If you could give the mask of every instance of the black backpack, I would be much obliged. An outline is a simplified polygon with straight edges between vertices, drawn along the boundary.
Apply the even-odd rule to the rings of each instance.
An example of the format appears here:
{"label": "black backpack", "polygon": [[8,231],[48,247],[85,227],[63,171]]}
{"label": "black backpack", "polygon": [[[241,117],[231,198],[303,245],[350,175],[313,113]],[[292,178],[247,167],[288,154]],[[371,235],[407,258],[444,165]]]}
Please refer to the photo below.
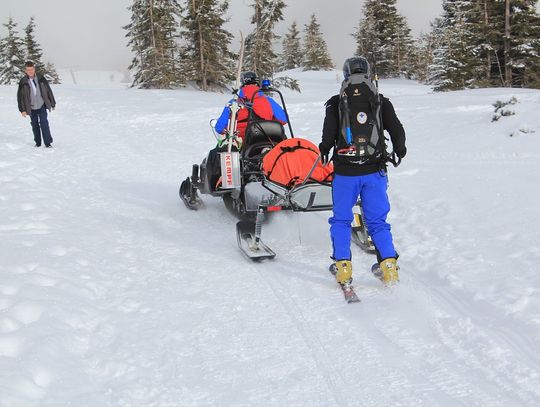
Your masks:
{"label": "black backpack", "polygon": [[360,164],[384,161],[384,156],[386,149],[381,110],[381,99],[376,86],[367,74],[353,74],[343,82],[340,94],[339,112],[340,122],[340,135],[336,144],[336,151],[339,156],[351,163]]}

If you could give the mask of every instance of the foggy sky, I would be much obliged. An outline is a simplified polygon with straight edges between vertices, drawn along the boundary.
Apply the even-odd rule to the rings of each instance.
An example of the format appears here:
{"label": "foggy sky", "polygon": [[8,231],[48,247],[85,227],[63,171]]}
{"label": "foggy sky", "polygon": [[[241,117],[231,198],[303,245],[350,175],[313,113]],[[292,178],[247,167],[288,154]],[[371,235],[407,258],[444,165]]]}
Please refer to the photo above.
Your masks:
{"label": "foggy sky", "polygon": [[[127,8],[131,0],[0,0],[0,23],[4,24],[11,15],[19,24],[19,32],[22,32],[30,17],[34,16],[36,20],[38,41],[42,44],[45,59],[54,62],[58,68],[72,67],[78,69],[108,69],[123,70],[130,64],[131,54],[126,45],[125,32],[121,27],[129,22],[129,14]],[[275,28],[278,34],[284,34],[291,22],[295,19],[301,28],[307,23],[310,15],[315,12],[318,18],[334,62],[339,66],[344,59],[355,51],[354,40],[350,35],[355,29],[361,16],[363,0],[287,0],[288,6],[285,10],[286,18]],[[398,0],[398,10],[407,17],[414,34],[428,30],[430,21],[441,12],[441,0]],[[231,20],[227,27],[235,36],[241,29],[245,34],[250,31],[249,19],[252,11],[248,6],[252,0],[231,0],[229,14]],[[0,35],[4,36],[6,32],[5,27],[0,27]],[[232,48],[238,48],[236,42]]]}

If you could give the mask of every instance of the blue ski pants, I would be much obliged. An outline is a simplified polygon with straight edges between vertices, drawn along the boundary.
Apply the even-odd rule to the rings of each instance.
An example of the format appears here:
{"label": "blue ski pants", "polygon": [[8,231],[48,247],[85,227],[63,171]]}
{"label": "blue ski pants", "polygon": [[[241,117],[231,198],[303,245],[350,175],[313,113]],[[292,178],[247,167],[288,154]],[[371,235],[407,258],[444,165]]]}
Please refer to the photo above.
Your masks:
{"label": "blue ski pants", "polygon": [[44,104],[40,109],[32,110],[30,115],[32,128],[36,145],[41,145],[41,141],[43,136],[43,141],[46,145],[50,145],[53,141],[50,130],[49,125],[47,114],[47,109]]}
{"label": "blue ski pants", "polygon": [[386,174],[378,172],[367,175],[353,176],[335,175],[332,186],[333,204],[333,216],[329,219],[331,239],[333,246],[333,260],[351,260],[351,226],[353,219],[353,209],[359,196],[361,200],[366,225],[381,260],[397,256],[393,243],[391,232],[391,226],[386,221],[390,208],[387,192],[388,183]]}

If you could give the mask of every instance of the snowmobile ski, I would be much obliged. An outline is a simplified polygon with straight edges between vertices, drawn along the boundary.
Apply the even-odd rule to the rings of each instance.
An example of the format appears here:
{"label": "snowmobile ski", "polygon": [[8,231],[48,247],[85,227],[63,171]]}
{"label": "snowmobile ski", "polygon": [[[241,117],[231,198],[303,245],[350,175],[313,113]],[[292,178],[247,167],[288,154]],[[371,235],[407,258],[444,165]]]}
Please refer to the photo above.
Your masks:
{"label": "snowmobile ski", "polygon": [[371,254],[375,252],[375,247],[369,236],[366,239],[365,232],[361,230],[357,227],[353,226],[352,229],[352,239],[355,244],[359,247],[366,252]]}
{"label": "snowmobile ski", "polygon": [[193,186],[191,182],[190,178],[186,178],[182,183],[179,190],[179,196],[186,206],[188,208],[192,210],[198,210],[203,206],[203,202],[199,196],[197,190]]}
{"label": "snowmobile ski", "polygon": [[[360,300],[355,291],[354,288],[350,282],[349,283],[341,284],[343,283],[338,283],[338,284],[342,290],[344,295],[344,297],[347,303],[355,303],[360,302]],[[333,263],[329,268],[330,273],[335,277],[337,271],[335,266]]]}
{"label": "snowmobile ski", "polygon": [[276,255],[273,251],[260,240],[256,240],[255,227],[255,223],[251,221],[239,221],[236,225],[237,239],[240,250],[250,259],[256,261],[260,261],[269,259],[273,259]]}
{"label": "snowmobile ski", "polygon": [[353,242],[363,250],[368,253],[375,253],[375,247],[370,236],[369,235],[366,229],[362,211],[360,206],[360,210],[358,213],[354,212],[354,219],[351,231],[352,237]]}

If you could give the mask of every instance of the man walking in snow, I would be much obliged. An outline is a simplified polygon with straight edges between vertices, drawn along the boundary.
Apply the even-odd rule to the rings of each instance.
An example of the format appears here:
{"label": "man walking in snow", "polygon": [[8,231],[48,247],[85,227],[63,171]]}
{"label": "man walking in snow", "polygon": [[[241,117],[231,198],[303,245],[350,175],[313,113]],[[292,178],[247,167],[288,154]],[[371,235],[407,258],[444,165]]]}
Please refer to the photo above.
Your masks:
{"label": "man walking in snow", "polygon": [[47,114],[47,110],[54,110],[56,103],[52,90],[46,78],[36,72],[35,64],[29,61],[25,63],[25,76],[20,80],[17,95],[18,107],[23,117],[30,116],[33,133],[36,147],[40,147],[43,139],[44,144],[48,148],[52,147],[53,139],[51,135]]}
{"label": "man walking in snow", "polygon": [[332,158],[335,171],[332,187],[333,201],[333,216],[329,219],[334,261],[333,269],[337,280],[342,286],[349,285],[352,280],[351,243],[351,224],[353,220],[353,208],[360,196],[367,227],[377,251],[378,267],[373,267],[381,273],[380,278],[386,284],[398,283],[397,253],[394,248],[390,225],[386,221],[390,208],[387,192],[386,164],[388,156],[385,151],[384,138],[384,130],[389,131],[395,154],[401,159],[406,155],[405,132],[390,101],[378,93],[372,79],[368,61],[362,57],[352,57],[345,62],[343,70],[345,80],[340,94],[334,96],[327,101],[321,146],[319,146],[324,164],[329,161],[330,149],[335,149]]}

